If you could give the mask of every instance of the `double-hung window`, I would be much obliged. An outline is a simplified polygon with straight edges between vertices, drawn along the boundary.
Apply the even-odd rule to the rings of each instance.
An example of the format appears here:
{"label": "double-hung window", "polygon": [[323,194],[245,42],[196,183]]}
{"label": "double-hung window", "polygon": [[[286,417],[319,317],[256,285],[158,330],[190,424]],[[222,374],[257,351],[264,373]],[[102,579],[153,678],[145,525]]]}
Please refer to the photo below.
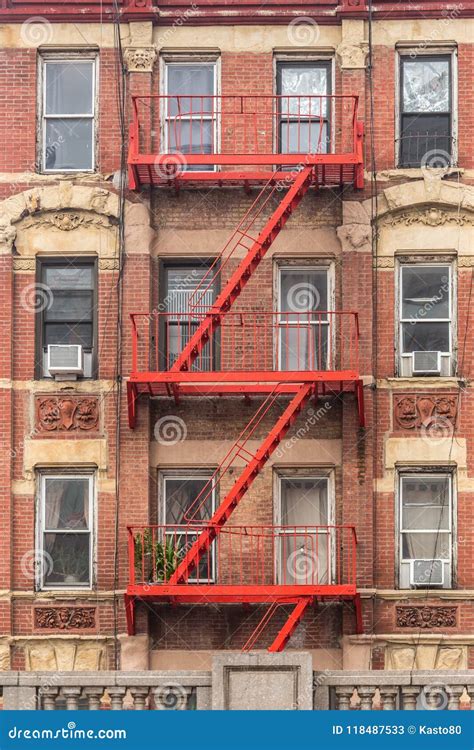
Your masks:
{"label": "double-hung window", "polygon": [[309,153],[328,153],[330,149],[330,122],[331,66],[330,62],[305,62],[297,63],[283,62],[278,64],[277,71],[278,114],[279,124],[278,128],[279,152],[288,154]]}
{"label": "double-hung window", "polygon": [[433,586],[450,588],[452,579],[452,561],[453,497],[452,476],[448,474],[404,474],[400,476],[399,544],[400,566],[400,588],[418,587],[425,588]]}
{"label": "double-hung window", "polygon": [[59,261],[52,259],[41,259],[39,266],[39,298],[41,302],[38,309],[39,325],[38,353],[39,371],[40,377],[50,377],[47,367],[48,345],[82,345],[84,377],[93,377],[95,373],[94,355],[96,318],[96,261],[89,259],[73,257]]}
{"label": "double-hung window", "polygon": [[90,588],[92,584],[93,556],[93,515],[94,479],[93,475],[79,474],[41,474],[40,479],[39,506],[38,518],[39,524],[38,533],[39,555],[38,583],[40,588]]}
{"label": "double-hung window", "polygon": [[283,476],[279,478],[280,489],[279,564],[279,581],[283,584],[318,585],[330,583],[331,579],[333,541],[330,526],[329,478],[313,476]]}
{"label": "double-hung window", "polygon": [[41,147],[41,169],[46,172],[64,172],[93,171],[95,167],[96,105],[96,59],[78,55],[73,57],[61,59],[53,57],[42,59],[43,72]]}
{"label": "double-hung window", "polygon": [[413,59],[409,56],[401,56],[400,61],[400,112],[399,135],[399,166],[404,167],[445,167],[450,165],[453,157],[453,122],[452,63],[450,55],[428,56],[420,55]]}
{"label": "double-hung window", "polygon": [[400,280],[399,284],[400,294],[400,329],[399,333],[400,351],[400,372],[401,376],[422,375],[451,375],[453,363],[453,342],[452,266],[448,264],[416,264],[400,264]]}
{"label": "double-hung window", "polygon": [[217,152],[217,115],[218,111],[216,93],[217,93],[216,62],[166,62],[164,70],[165,86],[162,117],[163,126],[162,139],[164,152],[183,154],[183,160],[179,162],[180,168],[192,171],[205,171],[213,170],[214,166],[204,165],[186,165],[186,155],[212,154]]}
{"label": "double-hung window", "polygon": [[329,311],[330,293],[330,279],[329,268],[309,266],[283,266],[279,268],[278,297],[278,325],[277,362],[279,370],[289,371],[312,370],[327,370],[330,364],[331,315]]}
{"label": "double-hung window", "polygon": [[[178,564],[196,540],[203,526],[203,522],[208,521],[214,513],[216,492],[215,481],[210,474],[167,474],[162,477],[162,501],[160,510],[165,526],[161,542],[166,544],[168,549],[168,558],[172,558],[174,565]],[[215,582],[215,545],[213,544],[201,559],[197,570],[192,573],[189,580],[195,582]],[[169,572],[173,572],[170,567]]]}

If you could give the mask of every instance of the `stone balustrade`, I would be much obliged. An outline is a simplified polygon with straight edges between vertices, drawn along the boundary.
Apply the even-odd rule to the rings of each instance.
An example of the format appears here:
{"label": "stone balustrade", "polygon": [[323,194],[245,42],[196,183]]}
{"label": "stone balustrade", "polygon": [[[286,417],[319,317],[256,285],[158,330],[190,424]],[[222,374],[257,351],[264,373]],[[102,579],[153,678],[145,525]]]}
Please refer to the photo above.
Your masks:
{"label": "stone balustrade", "polygon": [[[222,689],[212,671],[146,671],[140,672],[105,671],[101,672],[0,672],[0,693],[2,709],[31,710],[123,709],[140,710],[205,710],[217,705],[212,691]],[[474,708],[474,670],[456,671],[327,671],[313,672],[312,684],[301,686],[302,696],[299,707],[307,707],[306,696],[313,694],[313,706],[315,710],[335,709],[340,710],[453,710]]]}

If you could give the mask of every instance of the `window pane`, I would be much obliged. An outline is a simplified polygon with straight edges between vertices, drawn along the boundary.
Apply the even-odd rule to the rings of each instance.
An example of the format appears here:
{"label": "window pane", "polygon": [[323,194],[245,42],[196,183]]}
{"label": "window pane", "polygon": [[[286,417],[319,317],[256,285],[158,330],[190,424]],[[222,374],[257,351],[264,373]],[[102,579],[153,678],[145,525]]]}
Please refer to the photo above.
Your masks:
{"label": "window pane", "polygon": [[304,98],[305,95],[326,97],[328,93],[328,68],[324,66],[316,66],[312,67],[306,66],[285,65],[280,67],[280,85],[282,98],[280,106],[282,115],[291,114],[301,117],[310,116],[328,116],[327,98],[320,99],[316,98],[312,99]]}
{"label": "window pane", "polygon": [[429,60],[421,57],[414,62],[404,61],[402,66],[403,74],[403,111],[408,112],[448,112],[450,108],[450,66],[449,59]]}
{"label": "window pane", "polygon": [[92,327],[91,323],[72,324],[46,323],[44,327],[44,339],[43,346],[46,347],[50,344],[69,344],[82,345],[83,347],[91,349],[93,340]]}
{"label": "window pane", "polygon": [[206,120],[173,120],[169,122],[168,129],[169,136],[168,141],[168,150],[171,152],[179,151],[185,154],[208,154],[212,152],[214,125],[212,121]]}
{"label": "window pane", "polygon": [[444,168],[451,163],[452,140],[451,135],[451,118],[449,114],[439,114],[437,115],[402,115],[400,141],[400,161],[402,166],[411,167],[419,167],[423,164],[433,168]]}
{"label": "window pane", "polygon": [[[214,93],[214,65],[190,65],[167,65],[168,83],[168,95],[176,95],[181,98],[172,98],[168,100],[168,115],[172,116],[193,113],[202,113],[211,114],[214,106],[211,97]],[[199,95],[194,97],[187,97],[188,93]]]}
{"label": "window pane", "polygon": [[328,152],[329,148],[328,132],[327,123],[323,123],[322,129],[319,123],[296,122],[290,123],[282,122],[280,132],[280,153],[310,153],[315,154]]}
{"label": "window pane", "polygon": [[49,478],[45,479],[45,529],[87,529],[89,525],[89,489],[90,483],[88,478]]}
{"label": "window pane", "polygon": [[450,296],[449,267],[445,266],[422,267],[418,266],[403,266],[402,271],[402,317],[416,319],[450,319]]}
{"label": "window pane", "polygon": [[329,327],[325,324],[314,324],[302,323],[298,326],[281,323],[279,327],[280,331],[280,354],[279,369],[300,371],[313,370],[325,370],[328,366],[328,339]]}
{"label": "window pane", "polygon": [[93,114],[93,80],[94,62],[71,61],[69,62],[47,62],[45,66],[45,74],[46,78],[45,85],[46,92],[45,113],[50,114],[68,115],[79,114]]}
{"label": "window pane", "polygon": [[61,266],[53,266],[45,265],[43,268],[43,281],[52,289],[93,289],[93,265],[85,266],[86,265],[74,266],[72,262],[70,264]]}
{"label": "window pane", "polygon": [[66,320],[70,321],[87,322],[92,321],[92,314],[93,302],[92,293],[88,291],[84,292],[71,291],[63,292],[56,291],[52,294],[51,301],[51,306],[44,311],[45,321],[50,322],[58,322]]}
{"label": "window pane", "polygon": [[209,478],[196,478],[192,479],[177,478],[173,479],[166,479],[164,483],[165,499],[165,524],[187,524],[189,518],[196,520],[205,520],[211,518],[213,507]]}
{"label": "window pane", "polygon": [[450,559],[450,533],[435,533],[406,533],[402,534],[402,559]]}
{"label": "window pane", "polygon": [[89,170],[93,168],[93,119],[70,118],[66,120],[56,119],[47,119],[46,124],[45,147],[45,168],[59,170]]}
{"label": "window pane", "polygon": [[319,584],[323,585],[329,583],[328,559],[330,558],[331,535],[323,532],[315,533],[308,532],[304,534],[280,534],[280,559],[281,563],[280,580],[283,585],[314,585]]}
{"label": "window pane", "polygon": [[445,353],[449,353],[450,349],[449,323],[443,323],[417,322],[415,323],[404,323],[402,326],[402,333],[403,353],[410,353],[414,351],[439,351]]}
{"label": "window pane", "polygon": [[286,526],[319,526],[328,524],[328,482],[326,478],[307,478],[290,477],[281,479],[281,525]]}
{"label": "window pane", "polygon": [[[282,269],[280,275],[280,295],[279,306],[281,311],[287,313],[304,313],[314,311],[328,312],[328,275],[326,269],[316,269],[307,267],[309,269]],[[283,320],[298,320],[298,316],[285,316]],[[323,320],[327,320],[327,316],[322,316]]]}
{"label": "window pane", "polygon": [[448,530],[449,526],[450,483],[449,477],[421,477],[419,478],[403,477],[401,486],[402,490],[402,528],[407,529]]}
{"label": "window pane", "polygon": [[45,573],[44,584],[49,586],[56,584],[64,585],[85,584],[90,585],[90,533],[81,534],[67,533],[45,533],[44,538],[45,563],[44,568]]}

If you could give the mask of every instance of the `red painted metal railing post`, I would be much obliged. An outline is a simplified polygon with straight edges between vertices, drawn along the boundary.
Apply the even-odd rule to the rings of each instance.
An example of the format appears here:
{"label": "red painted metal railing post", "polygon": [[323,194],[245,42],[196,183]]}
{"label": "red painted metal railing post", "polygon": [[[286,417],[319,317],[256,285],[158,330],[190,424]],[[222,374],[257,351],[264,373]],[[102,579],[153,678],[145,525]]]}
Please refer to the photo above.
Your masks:
{"label": "red painted metal railing post", "polygon": [[135,585],[135,552],[134,535],[132,527],[127,527],[128,539],[128,552],[129,574],[129,581],[130,585]]}

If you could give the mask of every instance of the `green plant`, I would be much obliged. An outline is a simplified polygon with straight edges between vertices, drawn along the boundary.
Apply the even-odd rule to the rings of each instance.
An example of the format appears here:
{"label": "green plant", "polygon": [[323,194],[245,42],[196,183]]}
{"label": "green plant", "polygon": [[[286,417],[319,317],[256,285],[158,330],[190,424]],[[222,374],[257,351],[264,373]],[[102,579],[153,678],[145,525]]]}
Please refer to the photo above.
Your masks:
{"label": "green plant", "polygon": [[154,542],[152,530],[148,528],[134,536],[135,566],[135,570],[138,577],[148,581],[164,582],[169,580],[169,579],[175,571],[183,555],[183,550],[180,550],[175,539],[169,539]]}

